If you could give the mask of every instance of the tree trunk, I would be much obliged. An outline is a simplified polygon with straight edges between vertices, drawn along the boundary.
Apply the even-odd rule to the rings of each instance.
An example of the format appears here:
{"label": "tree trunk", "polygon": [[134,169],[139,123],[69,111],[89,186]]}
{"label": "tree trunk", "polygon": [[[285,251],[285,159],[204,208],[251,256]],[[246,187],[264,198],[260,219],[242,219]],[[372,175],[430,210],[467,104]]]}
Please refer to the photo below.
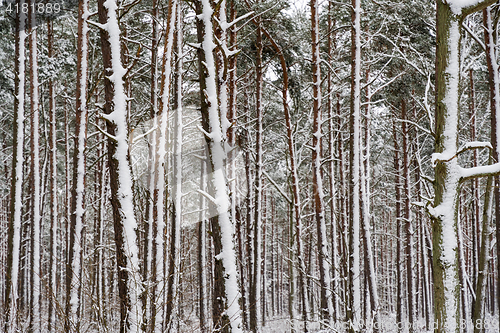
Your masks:
{"label": "tree trunk", "polygon": [[[49,97],[49,117],[50,121],[49,146],[50,151],[49,156],[50,164],[49,168],[50,178],[50,233],[49,258],[49,278],[48,285],[49,289],[48,302],[48,329],[51,333],[55,325],[56,327],[56,314],[54,305],[57,301],[56,295],[58,295],[57,290],[57,234],[58,230],[57,189],[57,139],[55,94],[54,87],[54,82],[51,78],[48,83]],[[47,40],[48,58],[53,59],[53,44],[54,39],[53,30],[53,21],[47,20]]]}
{"label": "tree trunk", "polygon": [[[15,70],[14,85],[15,87],[13,125],[13,147],[12,168],[9,223],[8,233],[7,254],[7,267],[4,300],[5,317],[2,325],[6,333],[12,333],[16,331],[18,318],[18,297],[19,293],[18,282],[20,264],[22,215],[22,205],[23,166],[24,126],[25,76],[25,41],[27,37],[25,30],[26,26],[26,16],[21,10],[15,17]],[[20,1],[20,5],[24,5],[24,1]]]}
{"label": "tree trunk", "polygon": [[82,285],[81,284],[82,274],[81,270],[82,262],[84,217],[85,207],[85,191],[86,157],[85,152],[86,148],[88,115],[87,110],[87,77],[88,41],[88,30],[87,19],[89,15],[88,10],[88,0],[79,1],[78,14],[79,12],[78,27],[77,54],[78,54],[77,69],[76,96],[76,112],[75,149],[73,159],[73,185],[71,191],[71,213],[69,233],[69,249],[66,273],[66,294],[65,327],[65,332],[79,332],[80,320],[81,302],[80,297]]}
{"label": "tree trunk", "polygon": [[403,145],[402,149],[403,153],[403,167],[404,189],[404,214],[405,236],[406,249],[405,247],[406,264],[408,305],[408,321],[410,333],[414,331],[414,325],[416,321],[415,301],[414,296],[416,295],[415,290],[414,275],[413,270],[414,264],[413,241],[413,231],[411,211],[410,209],[411,193],[410,189],[409,152],[410,148],[409,143],[409,135],[408,131],[406,103],[402,99],[402,127]]}
{"label": "tree trunk", "polygon": [[98,6],[99,22],[105,26],[100,30],[101,36],[101,45],[105,75],[104,83],[105,93],[104,117],[107,125],[108,147],[108,160],[110,175],[111,200],[115,238],[120,306],[120,333],[138,332],[141,325],[141,307],[139,303],[142,286],[139,269],[138,249],[136,239],[137,224],[134,209],[128,138],[129,134],[127,120],[127,99],[123,77],[126,72],[122,65],[119,34],[120,30],[117,14],[117,3],[111,0],[106,2],[106,7],[103,0],[98,0]]}
{"label": "tree trunk", "polygon": [[[31,270],[30,279],[30,301],[29,332],[40,332],[40,300],[41,277],[40,262],[41,257],[40,252],[41,206],[40,158],[39,153],[40,148],[39,121],[39,93],[38,70],[38,59],[37,38],[36,21],[35,12],[28,13],[29,31],[29,41],[30,55],[29,59],[30,67],[30,84],[31,136],[30,146],[31,152],[30,170],[32,179],[31,180],[32,189],[31,196],[32,203],[31,204],[30,221],[31,225],[30,236],[31,245],[30,248],[30,266]],[[34,1],[30,0],[29,5],[33,5]]]}
{"label": "tree trunk", "polygon": [[321,308],[320,312],[323,325],[331,325],[333,316],[333,307],[330,286],[330,267],[328,262],[327,238],[324,205],[324,196],[322,180],[322,166],[321,162],[322,144],[322,132],[321,127],[322,123],[321,108],[321,80],[319,26],[319,6],[317,0],[311,0],[311,15],[312,57],[313,87],[313,119],[312,158],[313,188],[314,204],[317,234],[317,244],[320,280],[320,285],[321,297],[320,295]]}
{"label": "tree trunk", "polygon": [[435,129],[435,152],[432,157],[435,173],[434,189],[435,194],[434,205],[430,212],[433,220],[433,266],[435,307],[436,333],[459,332],[460,328],[460,298],[458,250],[458,204],[457,200],[460,186],[460,174],[458,162],[454,156],[457,151],[459,113],[458,112],[458,99],[460,64],[460,29],[462,20],[470,13],[482,9],[494,1],[486,0],[467,7],[462,7],[439,0],[437,3],[436,36],[436,94]]}
{"label": "tree trunk", "polygon": [[263,76],[262,51],[263,52],[261,20],[259,17],[257,22],[256,53],[256,124],[255,165],[255,198],[253,247],[254,255],[254,262],[250,295],[250,328],[252,332],[257,333],[259,325],[262,319],[260,294],[261,296],[261,277],[262,255],[262,184],[263,162],[263,141],[262,137],[263,133],[263,128],[262,124],[263,118],[262,94]]}
{"label": "tree trunk", "polygon": [[[327,76],[328,92],[327,96],[328,124],[329,138],[328,142],[329,148],[329,157],[331,160],[329,164],[330,169],[329,174],[330,205],[331,243],[331,259],[332,273],[331,282],[333,315],[332,320],[334,324],[340,316],[339,311],[339,282],[338,275],[340,271],[338,264],[338,249],[337,240],[338,236],[337,227],[340,215],[337,211],[337,207],[336,203],[340,196],[340,191],[337,187],[336,178],[336,169],[335,140],[341,141],[340,133],[337,133],[337,140],[334,130],[333,99],[332,92],[333,88],[332,73],[329,69]],[[328,40],[327,44],[328,50],[328,61],[331,62],[333,57],[333,44],[332,31],[333,27],[332,10],[333,3],[329,2],[328,6]]]}
{"label": "tree trunk", "polygon": [[401,174],[399,155],[400,151],[398,138],[395,125],[393,122],[394,159],[395,179],[395,197],[396,201],[395,205],[396,237],[396,268],[395,266],[396,274],[396,303],[396,323],[402,323],[402,317],[403,287],[402,274],[401,255],[402,251],[401,230],[402,221],[401,206],[401,181],[400,172]]}
{"label": "tree trunk", "polygon": [[201,108],[203,129],[209,152],[209,159],[212,172],[209,184],[209,194],[205,193],[210,200],[215,216],[210,219],[211,223],[215,254],[214,284],[213,297],[213,313],[214,329],[229,333],[235,333],[242,332],[241,314],[239,302],[240,295],[236,267],[236,258],[233,241],[233,224],[230,218],[230,204],[224,161],[227,155],[224,146],[223,125],[225,116],[219,115],[219,109],[217,91],[215,61],[213,52],[215,48],[212,21],[213,8],[207,0],[195,2],[197,17],[196,21],[198,40],[202,47],[198,49],[198,61],[200,81]]}
{"label": "tree trunk", "polygon": [[179,3],[176,8],[175,19],[177,23],[174,44],[177,56],[175,60],[173,108],[174,116],[173,169],[173,192],[172,227],[171,225],[169,263],[166,316],[169,333],[173,330],[178,319],[176,313],[179,303],[178,298],[181,252],[181,234],[182,212],[182,148],[183,126],[182,115],[183,117],[182,104],[182,68],[183,64],[182,53],[182,24],[181,7]]}
{"label": "tree trunk", "polygon": [[361,8],[361,4],[360,0],[352,0],[352,4],[351,19],[352,23],[351,34],[351,102],[350,107],[351,113],[350,117],[349,164],[349,229],[348,233],[349,237],[349,295],[347,305],[347,317],[349,324],[349,333],[356,333],[360,331],[361,309],[360,278],[360,191],[360,113],[361,101],[360,96],[361,44],[360,37],[361,29],[360,24]]}

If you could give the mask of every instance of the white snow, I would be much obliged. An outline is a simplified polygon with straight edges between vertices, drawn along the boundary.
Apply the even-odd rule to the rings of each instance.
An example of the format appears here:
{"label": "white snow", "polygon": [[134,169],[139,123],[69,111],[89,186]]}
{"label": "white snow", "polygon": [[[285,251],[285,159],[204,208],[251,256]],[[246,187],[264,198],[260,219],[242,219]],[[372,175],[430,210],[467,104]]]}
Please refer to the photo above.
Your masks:
{"label": "white snow", "polygon": [[448,3],[454,14],[459,15],[461,14],[463,8],[464,9],[465,8],[474,6],[480,3],[483,0],[447,0],[446,2]]}
{"label": "white snow", "polygon": [[232,331],[234,333],[241,333],[242,329],[241,312],[238,301],[240,296],[237,278],[236,262],[236,258],[233,241],[233,227],[229,216],[230,200],[227,191],[227,182],[224,172],[225,168],[224,161],[226,157],[226,153],[224,147],[224,139],[219,116],[215,63],[213,52],[215,45],[213,41],[213,33],[212,18],[213,10],[209,0],[202,0],[202,14],[199,15],[199,19],[203,21],[205,33],[202,45],[206,60],[206,66],[208,74],[206,80],[207,86],[206,91],[209,107],[209,121],[210,133],[212,140],[210,147],[211,159],[213,165],[212,184],[213,184],[216,202],[216,208],[219,215],[218,221],[221,230],[222,252],[218,254],[222,261],[226,276],[225,285],[227,308],[226,313],[230,320]]}
{"label": "white snow", "polygon": [[352,194],[353,213],[352,220],[352,241],[353,246],[351,255],[353,258],[353,264],[351,268],[352,284],[352,291],[353,297],[351,305],[352,307],[352,320],[351,324],[356,332],[359,328],[359,322],[361,318],[361,302],[360,279],[360,204],[359,196],[360,190],[360,150],[360,110],[361,100],[360,96],[361,66],[361,42],[360,38],[361,28],[360,21],[361,7],[360,0],[355,0],[354,12],[355,16],[354,26],[355,32],[355,41],[354,96],[354,108],[353,112],[354,122],[353,145],[354,146],[353,159],[353,178],[351,181],[353,185]]}
{"label": "white snow", "polygon": [[108,15],[106,29],[109,35],[109,41],[111,50],[112,74],[108,79],[113,83],[114,89],[113,100],[114,110],[108,115],[108,119],[116,124],[116,151],[114,157],[118,163],[118,170],[119,186],[117,196],[120,203],[123,227],[124,250],[127,257],[128,285],[130,304],[131,308],[128,314],[131,332],[138,332],[141,326],[141,305],[139,301],[139,296],[142,292],[141,278],[139,272],[139,261],[136,234],[137,223],[135,219],[132,188],[132,176],[129,164],[128,157],[129,146],[128,141],[127,106],[127,97],[124,86],[123,77],[126,71],[121,64],[120,39],[120,30],[118,22],[117,13],[118,6],[115,0],[108,0],[103,4],[108,10]]}
{"label": "white snow", "polygon": [[33,280],[33,301],[32,310],[34,319],[33,330],[35,333],[40,332],[40,293],[41,289],[40,252],[40,226],[41,222],[40,207],[41,194],[40,167],[40,153],[39,144],[40,140],[39,129],[39,98],[38,65],[37,32],[35,25],[35,12],[32,12],[29,19],[30,31],[30,44],[31,86],[31,96],[30,100],[31,106],[31,127],[32,139],[31,146],[32,150],[31,154],[31,158],[33,177],[33,206],[32,210],[33,236],[32,242],[33,246],[32,250],[33,266],[32,278]]}
{"label": "white snow", "polygon": [[[24,113],[25,93],[24,89],[25,83],[25,41],[27,37],[25,30],[25,22],[26,16],[21,11],[20,16],[20,22],[19,35],[17,47],[19,51],[18,65],[19,71],[19,89],[16,98],[18,102],[17,116],[16,124],[17,134],[15,150],[16,157],[15,166],[16,177],[14,187],[14,209],[12,218],[13,230],[13,246],[11,276],[11,302],[8,310],[9,314],[9,318],[16,318],[16,314],[18,294],[18,282],[20,251],[21,227],[22,222],[21,217],[23,204],[22,199],[23,167],[24,160],[23,156],[24,136],[24,122],[25,118]],[[16,328],[15,325],[10,325],[8,333],[15,332]]]}

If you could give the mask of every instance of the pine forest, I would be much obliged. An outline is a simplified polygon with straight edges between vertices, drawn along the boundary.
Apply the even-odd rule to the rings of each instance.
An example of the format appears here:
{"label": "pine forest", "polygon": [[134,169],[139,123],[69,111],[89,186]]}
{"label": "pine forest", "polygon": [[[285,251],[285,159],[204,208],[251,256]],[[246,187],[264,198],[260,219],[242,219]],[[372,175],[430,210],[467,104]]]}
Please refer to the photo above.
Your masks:
{"label": "pine forest", "polygon": [[500,3],[491,0],[0,0],[0,332],[9,333],[290,333],[463,333],[499,333],[500,324]]}

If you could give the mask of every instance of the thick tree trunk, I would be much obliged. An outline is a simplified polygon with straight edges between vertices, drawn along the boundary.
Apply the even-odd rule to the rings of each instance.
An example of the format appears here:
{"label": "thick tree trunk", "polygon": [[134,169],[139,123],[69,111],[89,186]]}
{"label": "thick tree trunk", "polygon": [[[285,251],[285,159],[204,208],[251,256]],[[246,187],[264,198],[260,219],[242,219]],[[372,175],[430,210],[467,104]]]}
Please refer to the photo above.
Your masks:
{"label": "thick tree trunk", "polygon": [[69,233],[69,249],[66,274],[66,293],[65,326],[66,332],[78,332],[80,323],[81,299],[80,300],[82,274],[81,269],[82,265],[83,235],[85,204],[85,189],[86,157],[85,152],[86,148],[88,115],[87,110],[87,70],[88,48],[88,32],[87,19],[89,15],[88,10],[88,0],[79,1],[78,14],[79,12],[78,27],[77,54],[78,54],[77,69],[76,96],[76,114],[75,149],[73,159],[73,186],[71,190],[71,213]]}
{"label": "thick tree trunk", "polygon": [[[21,252],[22,201],[23,169],[24,123],[25,118],[24,113],[25,89],[25,42],[27,37],[25,32],[26,24],[26,15],[20,11],[15,17],[15,70],[14,84],[15,90],[14,95],[13,142],[12,173],[9,222],[7,248],[7,267],[4,300],[4,308],[5,312],[4,321],[2,324],[3,328],[6,333],[12,333],[16,331],[18,316],[17,312],[18,306],[18,297],[19,293],[18,282]],[[21,6],[25,1],[20,1]]]}
{"label": "thick tree trunk", "polygon": [[126,71],[121,62],[120,30],[117,13],[118,6],[114,0],[98,0],[98,6],[99,22],[105,26],[100,30],[101,36],[101,45],[105,75],[104,83],[105,93],[104,118],[107,124],[108,148],[108,160],[110,176],[111,200],[115,238],[120,306],[120,333],[138,332],[142,324],[141,307],[139,303],[142,287],[139,271],[138,249],[136,239],[137,224],[134,209],[128,138],[129,134],[127,120],[127,99],[123,77]]}
{"label": "thick tree trunk", "polygon": [[482,9],[495,1],[485,0],[467,7],[462,7],[456,3],[450,3],[440,0],[437,2],[436,37],[436,89],[435,134],[435,152],[432,157],[435,173],[434,190],[435,194],[434,205],[430,211],[433,222],[433,269],[435,304],[434,308],[437,333],[460,332],[460,296],[458,250],[458,196],[460,184],[460,168],[456,157],[458,136],[458,122],[459,118],[458,105],[459,78],[460,68],[460,29],[462,20],[469,14]]}
{"label": "thick tree trunk", "polygon": [[222,332],[233,333],[242,332],[241,314],[239,302],[240,294],[236,266],[236,258],[233,241],[233,224],[230,218],[230,203],[227,180],[225,176],[225,167],[226,151],[224,147],[223,125],[227,120],[219,114],[219,109],[217,91],[215,61],[213,52],[215,48],[212,20],[213,8],[208,0],[195,1],[197,17],[196,21],[198,40],[201,46],[198,50],[198,61],[200,81],[201,108],[203,129],[209,150],[209,159],[212,172],[209,184],[209,192],[214,194],[205,193],[211,200],[212,209],[215,214],[211,219],[212,233],[214,244],[215,257],[213,303],[213,313],[214,329]]}

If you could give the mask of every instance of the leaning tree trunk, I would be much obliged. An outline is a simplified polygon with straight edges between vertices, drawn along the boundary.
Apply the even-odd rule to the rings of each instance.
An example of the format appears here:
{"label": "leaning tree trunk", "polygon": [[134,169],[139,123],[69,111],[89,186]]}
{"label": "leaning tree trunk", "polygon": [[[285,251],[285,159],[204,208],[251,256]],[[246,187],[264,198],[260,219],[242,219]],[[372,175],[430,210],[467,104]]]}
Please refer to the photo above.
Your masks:
{"label": "leaning tree trunk", "polygon": [[137,224],[135,216],[132,187],[132,178],[129,153],[127,114],[127,96],[125,92],[124,76],[126,71],[121,62],[120,30],[117,13],[118,7],[116,1],[110,0],[98,0],[98,7],[99,21],[101,25],[101,45],[105,75],[104,83],[105,93],[104,117],[107,125],[108,147],[108,160],[110,175],[111,200],[115,238],[120,306],[120,333],[139,332],[141,325],[141,307],[139,303],[142,286],[139,270],[139,262],[136,235]]}

